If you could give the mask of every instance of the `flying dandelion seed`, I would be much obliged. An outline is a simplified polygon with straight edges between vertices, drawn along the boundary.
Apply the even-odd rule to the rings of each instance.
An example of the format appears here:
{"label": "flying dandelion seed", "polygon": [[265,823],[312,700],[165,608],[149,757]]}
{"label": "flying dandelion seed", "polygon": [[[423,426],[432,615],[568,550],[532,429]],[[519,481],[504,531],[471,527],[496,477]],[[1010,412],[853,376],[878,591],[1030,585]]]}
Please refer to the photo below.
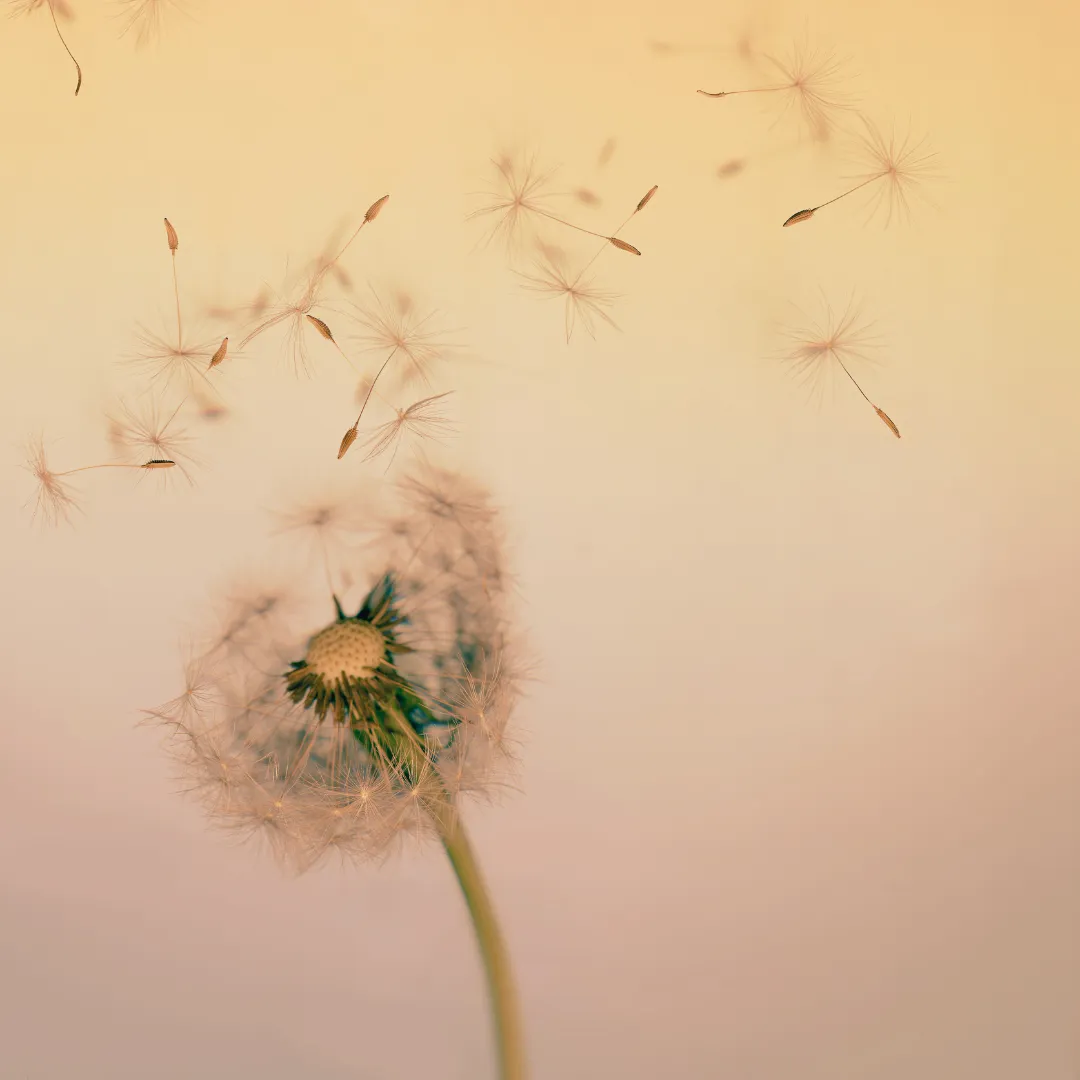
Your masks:
{"label": "flying dandelion seed", "polygon": [[535,217],[547,216],[547,207],[555,195],[549,188],[557,170],[541,171],[537,164],[536,156],[514,156],[507,154],[491,161],[496,173],[494,184],[488,190],[471,194],[491,200],[467,215],[467,220],[494,219],[494,223],[480,243],[484,247],[501,240],[507,255],[513,256],[519,251],[525,239],[525,232]]}
{"label": "flying dandelion seed", "polygon": [[54,526],[62,522],[70,523],[74,512],[80,509],[77,499],[70,485],[61,478],[66,474],[54,472],[49,468],[42,438],[36,437],[30,441],[27,447],[27,465],[21,466],[34,476],[37,487],[31,519],[35,520],[40,516],[49,524]]}
{"label": "flying dandelion seed", "polygon": [[174,341],[163,337],[140,325],[136,331],[136,338],[140,346],[139,350],[127,358],[128,363],[136,365],[146,372],[151,382],[158,384],[164,392],[176,387],[184,396],[197,393],[200,389],[213,390],[206,377],[209,362],[219,347],[217,338],[188,344],[182,340]]}
{"label": "flying dandelion seed", "polygon": [[351,362],[334,340],[326,322],[311,314],[312,310],[324,305],[320,296],[325,273],[316,272],[305,279],[293,290],[291,296],[280,296],[269,306],[269,313],[252,328],[241,341],[239,347],[241,351],[269,330],[280,326],[284,326],[283,351],[295,374],[313,375],[314,370],[307,344],[309,331],[313,331],[332,344],[341,356],[352,366]]}
{"label": "flying dandelion seed", "polygon": [[399,294],[392,302],[382,296],[373,286],[369,286],[370,301],[352,304],[352,314],[362,330],[353,337],[366,352],[390,351],[371,385],[369,394],[390,361],[396,356],[404,359],[404,371],[397,384],[403,388],[417,382],[429,387],[435,367],[449,360],[462,348],[446,335],[457,332],[437,327],[440,312],[429,310],[420,315],[409,298]]}
{"label": "flying dandelion seed", "polygon": [[375,220],[388,200],[390,195],[384,195],[369,207],[359,225],[333,258],[319,260],[317,267],[305,278],[291,300],[278,297],[278,302],[270,306],[270,313],[253,327],[239,344],[241,350],[269,330],[280,325],[286,325],[285,349],[296,373],[311,374],[313,369],[306,348],[305,327],[312,326],[323,339],[329,341],[352,368],[352,362],[335,339],[327,323],[312,312],[321,304],[321,293],[326,277],[338,264],[365,226]]}
{"label": "flying dandelion seed", "polygon": [[55,32],[68,56],[76,69],[77,81],[74,93],[78,97],[83,79],[82,69],[72,52],[60,28],[58,19],[73,20],[73,12],[65,0],[10,0],[9,16],[14,17],[28,15],[41,8],[46,8],[49,12]]}
{"label": "flying dandelion seed", "polygon": [[794,106],[799,110],[803,122],[815,140],[824,141],[830,137],[836,125],[839,115],[853,109],[853,99],[838,92],[837,87],[845,78],[844,63],[835,59],[832,53],[811,50],[804,44],[794,46],[787,59],[779,59],[769,56],[764,57],[778,72],[779,80],[773,85],[724,91],[697,90],[699,94],[716,99],[747,94],[779,94],[784,96],[781,112],[773,126],[784,118]]}
{"label": "flying dandelion seed", "polygon": [[572,276],[565,270],[563,257],[557,249],[545,247],[534,264],[534,272],[530,274],[515,271],[525,290],[553,297],[562,297],[565,301],[565,316],[564,323],[566,342],[570,343],[575,329],[579,323],[594,340],[599,320],[618,330],[617,325],[606,310],[619,298],[619,294],[597,288],[592,279],[584,277],[585,270]]}
{"label": "flying dandelion seed", "polygon": [[140,463],[103,463],[83,466],[57,473],[49,467],[42,438],[38,436],[29,441],[26,448],[26,463],[21,467],[33,476],[37,485],[30,520],[35,521],[40,517],[49,525],[56,526],[62,522],[70,524],[76,510],[81,510],[72,483],[64,478],[93,470],[113,468],[136,469],[142,472],[172,469],[175,465],[174,461],[162,458],[151,458]]}
{"label": "flying dandelion seed", "polygon": [[888,227],[895,216],[910,220],[910,196],[918,191],[923,183],[938,176],[931,168],[937,154],[925,150],[926,138],[914,142],[909,135],[901,140],[893,133],[886,138],[870,120],[861,116],[864,131],[855,134],[860,159],[868,165],[868,171],[854,177],[858,182],[842,193],[816,206],[798,211],[784,221],[783,226],[787,227],[810,219],[820,210],[867,188],[871,188],[867,219],[868,223],[882,207],[886,210],[884,226]]}
{"label": "flying dandelion seed", "polygon": [[[509,727],[525,674],[512,639],[499,521],[485,493],[455,475],[430,470],[399,488],[400,503],[382,516],[378,539],[356,571],[366,590],[351,606],[314,581],[308,588],[327,613],[304,621],[277,608],[255,621],[247,611],[243,629],[186,662],[184,692],[145,715],[169,734],[166,744],[190,792],[200,799],[211,822],[241,837],[262,842],[285,867],[300,874],[332,855],[351,862],[383,858],[409,836],[438,840],[452,865],[472,919],[487,978],[501,1078],[524,1080],[525,1062],[516,996],[505,945],[461,815],[467,796],[491,796],[510,785],[517,764]],[[435,490],[437,506],[453,505],[453,514],[435,513],[417,491]],[[289,662],[280,659],[284,643],[293,652]]]}
{"label": "flying dandelion seed", "polygon": [[819,319],[804,319],[799,326],[783,331],[793,345],[781,358],[789,364],[799,380],[809,385],[819,395],[837,368],[854,387],[883,423],[900,439],[899,429],[889,416],[869,398],[851,371],[853,365],[860,362],[874,362],[872,354],[878,345],[878,339],[871,335],[872,323],[864,321],[852,295],[842,313],[836,315],[828,303],[824,302],[824,317]]}
{"label": "flying dandelion seed", "polygon": [[628,223],[629,219],[612,234],[598,232],[569,221],[551,211],[545,203],[552,197],[545,189],[555,172],[541,174],[536,168],[534,157],[521,164],[509,156],[493,161],[499,178],[493,189],[479,194],[489,197],[493,200],[468,215],[469,220],[484,216],[494,216],[497,222],[484,240],[485,245],[502,236],[508,254],[515,255],[520,251],[522,236],[526,222],[548,221],[581,234],[596,238],[629,253],[640,255],[641,251],[616,235]]}
{"label": "flying dandelion seed", "polygon": [[196,393],[203,388],[212,393],[206,374],[219,348],[216,339],[194,342],[186,340],[178,281],[177,258],[179,243],[178,231],[167,217],[163,219],[167,246],[170,256],[176,323],[175,338],[164,337],[141,325],[137,325],[136,336],[141,348],[126,360],[148,372],[150,380],[167,391],[178,385],[183,396]]}
{"label": "flying dandelion seed", "polygon": [[439,404],[452,392],[447,391],[415,402],[404,409],[395,409],[395,418],[374,429],[364,444],[366,451],[363,460],[371,460],[385,453],[392,448],[392,453],[385,471],[390,469],[404,440],[411,437],[417,440],[440,440],[454,431],[456,426],[441,413]]}
{"label": "flying dandelion seed", "polygon": [[172,461],[191,486],[195,483],[189,470],[199,464],[186,448],[193,439],[186,431],[173,426],[183,402],[166,415],[158,400],[148,396],[136,406],[121,401],[108,419],[110,440],[118,455],[132,457],[142,460],[152,459]]}

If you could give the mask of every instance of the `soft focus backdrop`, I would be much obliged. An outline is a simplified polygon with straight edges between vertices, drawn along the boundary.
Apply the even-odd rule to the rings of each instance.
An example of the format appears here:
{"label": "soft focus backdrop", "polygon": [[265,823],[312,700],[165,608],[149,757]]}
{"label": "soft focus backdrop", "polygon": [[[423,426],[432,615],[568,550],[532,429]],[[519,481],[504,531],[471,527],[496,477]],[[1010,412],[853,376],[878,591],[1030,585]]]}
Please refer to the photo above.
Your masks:
{"label": "soft focus backdrop", "polygon": [[[179,692],[184,639],[240,570],[273,564],[267,510],[383,470],[334,453],[353,412],[354,378],[332,350],[315,340],[316,379],[296,381],[266,340],[219,373],[228,414],[214,423],[183,415],[202,465],[193,488],[104,469],[81,478],[86,515],[58,530],[30,524],[21,442],[42,429],[56,469],[110,460],[103,411],[142,386],[123,358],[137,348],[136,323],[166,330],[173,298],[161,217],[178,227],[180,285],[190,318],[279,283],[387,191],[391,202],[343,260],[354,286],[400,287],[445,313],[470,355],[440,375],[462,431],[443,456],[489,484],[504,507],[539,679],[518,718],[525,740],[522,794],[468,815],[515,960],[536,1078],[735,1077],[745,1080],[1074,1080],[1080,1067],[1080,816],[1077,348],[1075,331],[1077,15],[1059,1],[716,6],[560,0],[549,4],[198,0],[164,14],[160,37],[138,50],[102,2],[76,0],[64,34],[86,72],[81,96],[45,8],[0,24],[0,421],[9,447],[2,520],[3,751],[0,755],[0,1076],[7,1078],[471,1078],[491,1075],[491,1034],[470,927],[445,859],[434,849],[374,867],[285,879],[270,861],[207,830],[198,809],[177,796],[155,733],[135,727],[140,712]],[[930,137],[941,174],[906,224],[868,225],[853,198],[790,230],[778,227],[787,214],[832,194],[852,167],[753,95],[711,101],[693,91],[762,84],[761,53],[782,52],[802,37],[851,59],[848,89],[871,117]],[[601,204],[563,199],[565,215],[602,231],[615,227],[653,183],[659,193],[624,235],[645,254],[606,252],[594,266],[620,327],[564,341],[561,303],[522,292],[497,249],[477,249],[484,224],[464,221],[500,150],[517,146],[560,168],[556,188],[593,190]],[[840,307],[855,288],[876,321],[882,364],[861,369],[868,392],[900,425],[898,442],[844,384],[815,405],[776,361],[777,325],[824,293]]]}

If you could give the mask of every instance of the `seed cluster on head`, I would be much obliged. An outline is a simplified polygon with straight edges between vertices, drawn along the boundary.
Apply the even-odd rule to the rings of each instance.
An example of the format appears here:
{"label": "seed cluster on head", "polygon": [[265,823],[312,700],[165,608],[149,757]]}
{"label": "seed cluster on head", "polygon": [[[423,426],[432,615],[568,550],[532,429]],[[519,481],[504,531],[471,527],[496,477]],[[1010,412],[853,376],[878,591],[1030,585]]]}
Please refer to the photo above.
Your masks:
{"label": "seed cluster on head", "polygon": [[314,675],[329,682],[336,680],[369,680],[375,675],[387,652],[387,641],[377,627],[365,620],[352,619],[335,622],[313,637],[304,660],[306,666]]}
{"label": "seed cluster on head", "polygon": [[[330,852],[361,858],[383,853],[396,838],[430,829],[465,795],[489,796],[503,785],[515,759],[506,728],[519,693],[520,676],[509,647],[504,610],[506,586],[495,514],[482,492],[450,474],[428,468],[411,470],[395,512],[381,515],[380,539],[370,537],[370,520],[363,521],[368,557],[379,557],[384,568],[357,608],[346,612],[335,597],[336,618],[288,646],[294,616],[281,604],[256,619],[244,608],[241,628],[220,637],[190,668],[203,683],[148,714],[166,727],[190,788],[203,796],[215,822],[267,840],[288,866],[303,870]],[[351,563],[355,554],[346,537],[332,543],[329,552]],[[311,583],[322,596],[326,588],[317,575]]]}

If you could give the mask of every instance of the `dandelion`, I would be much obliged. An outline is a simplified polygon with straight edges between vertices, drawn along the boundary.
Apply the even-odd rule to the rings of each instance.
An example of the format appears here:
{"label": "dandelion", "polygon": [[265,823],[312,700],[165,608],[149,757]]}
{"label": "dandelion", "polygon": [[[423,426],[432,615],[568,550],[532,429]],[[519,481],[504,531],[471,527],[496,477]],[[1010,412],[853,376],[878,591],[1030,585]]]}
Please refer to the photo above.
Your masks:
{"label": "dandelion", "polygon": [[721,98],[744,94],[783,94],[784,104],[777,123],[795,106],[799,111],[813,138],[823,141],[829,137],[835,125],[837,114],[850,109],[853,105],[849,98],[837,92],[836,85],[842,80],[844,63],[836,60],[831,53],[810,50],[805,44],[794,46],[787,59],[766,58],[778,72],[779,81],[773,85],[725,91],[708,91],[698,89],[698,93],[708,97]]}
{"label": "dandelion", "polygon": [[380,376],[394,357],[400,355],[405,361],[405,371],[398,384],[405,386],[417,381],[430,386],[433,368],[459,350],[460,346],[446,336],[450,331],[436,327],[440,313],[432,309],[420,314],[409,297],[399,293],[390,303],[370,285],[371,300],[363,304],[353,304],[353,316],[362,329],[355,337],[366,352],[390,351],[368,389],[365,405]]}
{"label": "dandelion", "polygon": [[469,220],[486,215],[497,215],[497,221],[486,242],[502,235],[509,251],[514,252],[520,239],[520,231],[528,215],[534,215],[585,235],[601,239],[625,251],[640,255],[640,251],[615,236],[594,231],[561,218],[545,206],[546,195],[543,190],[553,173],[541,174],[536,170],[534,158],[521,167],[509,157],[493,161],[499,178],[494,190],[484,193],[494,200],[468,215]]}
{"label": "dandelion", "polygon": [[254,326],[240,342],[239,349],[242,350],[268,330],[278,326],[285,326],[284,351],[297,375],[313,373],[313,368],[307,344],[308,334],[313,330],[324,340],[329,341],[350,367],[354,366],[337,342],[326,321],[311,314],[312,310],[322,305],[321,290],[325,274],[321,271],[315,271],[302,281],[290,294],[280,295],[269,308],[269,313]]}
{"label": "dandelion", "polygon": [[202,388],[211,389],[206,375],[219,349],[215,339],[194,342],[185,339],[184,326],[178,282],[177,257],[179,242],[177,230],[166,216],[164,222],[166,243],[170,254],[176,324],[175,339],[161,336],[141,325],[137,326],[136,336],[141,346],[138,352],[128,358],[128,362],[139,365],[148,372],[151,380],[160,383],[166,391],[176,383],[184,395],[197,393]]}
{"label": "dandelion", "polygon": [[404,409],[395,409],[396,417],[374,429],[364,444],[367,450],[363,460],[370,460],[393,448],[387,470],[391,467],[403,440],[409,436],[422,440],[437,439],[454,431],[454,426],[440,411],[438,404],[452,392],[446,392],[416,401]]}
{"label": "dandelion", "polygon": [[144,398],[137,408],[121,401],[109,418],[109,434],[111,442],[118,455],[135,457],[139,459],[166,459],[172,461],[190,485],[194,483],[189,468],[199,464],[186,448],[192,440],[184,429],[174,429],[173,425],[184,402],[166,416],[159,401],[154,398]]}
{"label": "dandelion", "polygon": [[837,317],[826,301],[823,319],[807,319],[799,327],[785,331],[793,346],[782,358],[789,363],[800,380],[810,384],[820,392],[836,365],[884,424],[899,438],[899,429],[889,416],[870,399],[852,373],[851,366],[857,362],[872,362],[871,353],[878,341],[870,333],[873,324],[863,321],[853,294],[842,313]]}
{"label": "dandelion", "polygon": [[[512,645],[497,517],[485,493],[454,475],[429,470],[416,479],[456,506],[454,515],[435,514],[402,486],[400,502],[385,515],[364,564],[355,567],[364,589],[351,605],[315,584],[306,621],[279,609],[269,613],[257,628],[249,619],[240,648],[224,638],[189,664],[186,691],[146,716],[169,731],[168,749],[178,765],[187,790],[201,801],[212,823],[246,839],[263,842],[286,868],[300,874],[332,855],[352,862],[383,858],[409,837],[437,840],[450,861],[470,914],[487,978],[502,1080],[523,1080],[525,1067],[521,1026],[506,947],[463,820],[464,798],[504,787],[512,760],[508,730],[524,676]],[[291,659],[279,660],[284,643],[291,643]]]}
{"label": "dandelion", "polygon": [[129,357],[127,362],[139,366],[147,372],[151,381],[160,385],[163,391],[177,387],[182,394],[196,394],[202,388],[208,390],[212,389],[205,373],[209,370],[209,362],[219,347],[217,338],[187,343],[182,338],[174,340],[164,337],[139,324],[136,331],[136,338],[140,346],[139,350]]}
{"label": "dandelion", "polygon": [[138,47],[143,47],[160,34],[166,11],[170,9],[182,13],[185,8],[176,0],[115,0],[117,10],[116,15],[124,21],[121,37],[133,32]]}
{"label": "dandelion", "polygon": [[62,480],[63,474],[55,473],[49,468],[42,439],[38,437],[30,442],[27,449],[27,464],[22,466],[35,477],[37,487],[34,508],[32,512],[32,521],[40,515],[50,524],[55,525],[62,521],[69,522],[74,511],[79,509],[77,500],[69,484]]}
{"label": "dandelion", "polygon": [[10,0],[10,17],[17,17],[21,15],[27,15],[38,9],[44,7],[48,10],[56,33],[64,49],[76,68],[77,80],[74,95],[78,96],[83,80],[82,69],[72,52],[65,39],[59,25],[58,17],[69,21],[74,17],[71,9],[64,0]]}
{"label": "dandelion", "polygon": [[302,288],[290,299],[279,298],[278,303],[272,306],[269,314],[250,330],[240,344],[241,350],[268,330],[278,325],[287,324],[286,347],[297,373],[311,371],[304,334],[305,326],[313,326],[324,340],[329,340],[352,368],[352,363],[339,345],[326,322],[311,313],[319,304],[323,285],[327,274],[334,269],[365,226],[374,221],[389,199],[389,195],[384,195],[368,208],[360,224],[334,256],[328,259],[323,258],[302,284]]}
{"label": "dandelion", "polygon": [[893,132],[887,139],[869,119],[861,117],[865,131],[856,135],[860,158],[865,160],[869,171],[854,177],[858,182],[842,193],[816,206],[798,211],[783,222],[784,228],[808,220],[820,210],[874,184],[867,220],[882,207],[886,207],[885,226],[890,224],[894,216],[910,217],[909,196],[917,190],[920,184],[934,176],[931,166],[937,155],[925,150],[925,138],[915,142],[908,136],[899,141]]}
{"label": "dandelion", "polygon": [[618,330],[617,325],[607,311],[618,298],[618,294],[597,288],[591,279],[584,276],[588,267],[572,276],[565,269],[562,254],[553,248],[542,248],[540,258],[535,261],[533,274],[517,273],[522,282],[522,287],[528,291],[565,299],[565,336],[568,345],[579,321],[591,338],[595,338],[597,322],[601,321]]}
{"label": "dandelion", "polygon": [[495,223],[483,241],[484,247],[501,238],[508,254],[516,253],[522,241],[525,227],[532,216],[546,215],[546,206],[554,196],[548,188],[557,170],[540,171],[535,155],[518,158],[507,154],[491,161],[497,174],[493,186],[486,191],[471,193],[491,200],[468,215],[467,220],[482,218],[495,218]]}
{"label": "dandelion", "polygon": [[34,477],[37,485],[31,520],[36,520],[39,515],[50,525],[57,525],[61,522],[71,523],[73,512],[80,509],[72,484],[64,478],[88,471],[109,468],[137,469],[144,472],[170,469],[176,465],[174,461],[162,458],[151,458],[140,463],[105,463],[83,466],[57,473],[49,467],[41,436],[30,440],[26,452],[26,463],[22,467]]}

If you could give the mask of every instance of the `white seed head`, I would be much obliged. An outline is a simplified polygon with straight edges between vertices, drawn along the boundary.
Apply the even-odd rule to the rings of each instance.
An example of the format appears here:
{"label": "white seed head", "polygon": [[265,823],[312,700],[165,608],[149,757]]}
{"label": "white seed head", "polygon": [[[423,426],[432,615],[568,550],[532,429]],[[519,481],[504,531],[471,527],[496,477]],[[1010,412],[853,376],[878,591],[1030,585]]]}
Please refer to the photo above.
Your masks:
{"label": "white seed head", "polygon": [[305,663],[311,670],[327,681],[338,680],[342,674],[351,679],[368,679],[374,675],[385,654],[386,642],[382,633],[369,622],[350,620],[334,623],[314,636],[309,645]]}

